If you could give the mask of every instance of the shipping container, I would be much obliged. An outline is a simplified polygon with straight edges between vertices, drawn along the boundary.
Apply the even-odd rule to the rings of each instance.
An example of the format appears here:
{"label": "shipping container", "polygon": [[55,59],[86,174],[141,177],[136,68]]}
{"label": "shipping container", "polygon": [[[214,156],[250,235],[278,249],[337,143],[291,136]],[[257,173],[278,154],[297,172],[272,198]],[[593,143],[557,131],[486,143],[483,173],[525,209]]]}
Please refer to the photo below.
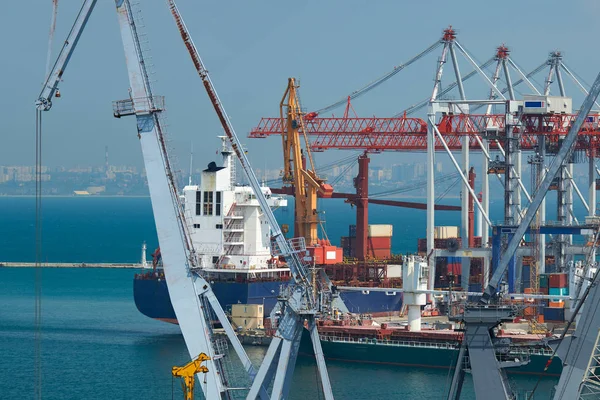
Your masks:
{"label": "shipping container", "polygon": [[378,260],[388,259],[391,257],[391,253],[390,249],[373,249],[368,252],[369,255]]}
{"label": "shipping container", "polygon": [[369,225],[368,228],[368,236],[371,237],[391,237],[393,234],[393,225],[387,224],[377,224],[375,225]]}
{"label": "shipping container", "polygon": [[564,288],[568,287],[568,277],[566,273],[556,273],[554,274],[550,274],[549,277],[549,287],[552,288]]}
{"label": "shipping container", "polygon": [[547,274],[540,274],[539,277],[539,287],[542,288],[548,288],[549,279]]}
{"label": "shipping container", "polygon": [[391,249],[391,237],[385,237],[381,236],[383,237],[368,237],[367,240],[367,245],[368,249]]}
{"label": "shipping container", "polygon": [[356,235],[356,225],[349,225],[349,237],[355,237]]}
{"label": "shipping container", "polygon": [[388,264],[387,269],[387,277],[390,278],[401,278],[402,276],[402,265]]}
{"label": "shipping container", "polygon": [[549,295],[554,296],[566,296],[569,294],[569,290],[568,287],[562,288],[558,288],[550,287],[549,290]]}
{"label": "shipping container", "polygon": [[457,226],[436,226],[434,229],[434,239],[441,239],[456,238],[460,236],[459,231],[459,227]]}
{"label": "shipping container", "polygon": [[451,263],[447,264],[447,274],[452,274],[456,276],[462,275],[462,264],[460,263]]}
{"label": "shipping container", "polygon": [[539,323],[543,323],[545,322],[544,317],[544,315],[543,314],[539,314],[537,317],[537,322]]}
{"label": "shipping container", "polygon": [[536,315],[536,307],[528,306],[530,307],[525,307],[524,311],[524,315],[527,316],[532,316]]}
{"label": "shipping container", "polygon": [[564,308],[559,308],[545,307],[544,310],[544,314],[543,314],[545,322],[550,322],[548,321],[557,322],[564,322],[565,314],[565,312]]}
{"label": "shipping container", "polygon": [[473,292],[482,293],[483,292],[481,283],[470,283],[468,286],[468,290],[469,292]]}
{"label": "shipping container", "polygon": [[540,287],[538,291],[541,294],[549,295],[549,291],[548,287]]}
{"label": "shipping container", "polygon": [[549,303],[549,307],[552,308],[564,308],[565,304],[563,300],[555,299],[550,299]]}
{"label": "shipping container", "polygon": [[340,247],[345,250],[350,248],[351,246],[351,242],[350,237],[341,237],[341,245]]}

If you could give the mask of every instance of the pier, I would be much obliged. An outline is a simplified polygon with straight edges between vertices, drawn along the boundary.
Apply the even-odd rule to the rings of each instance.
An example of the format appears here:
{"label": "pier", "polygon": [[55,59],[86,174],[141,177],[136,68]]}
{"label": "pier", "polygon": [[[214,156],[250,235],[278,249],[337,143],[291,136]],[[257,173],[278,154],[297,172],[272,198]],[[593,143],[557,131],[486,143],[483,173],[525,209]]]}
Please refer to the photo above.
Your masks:
{"label": "pier", "polygon": [[[40,264],[41,267],[46,268],[108,268],[131,269],[141,269],[144,267],[139,263],[87,263],[83,262],[75,263],[47,262],[45,262]],[[0,268],[4,267],[15,268],[32,268],[36,267],[36,262],[0,262]]]}

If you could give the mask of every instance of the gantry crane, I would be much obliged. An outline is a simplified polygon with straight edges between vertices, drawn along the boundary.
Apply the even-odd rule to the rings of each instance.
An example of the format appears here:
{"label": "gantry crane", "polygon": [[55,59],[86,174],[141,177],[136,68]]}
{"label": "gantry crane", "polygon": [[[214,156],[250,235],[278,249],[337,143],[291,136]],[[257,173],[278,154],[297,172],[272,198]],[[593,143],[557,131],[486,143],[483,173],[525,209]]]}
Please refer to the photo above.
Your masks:
{"label": "gantry crane", "polygon": [[[203,353],[210,357],[208,371],[199,382],[206,399],[222,399],[231,397],[225,378],[225,371],[221,361],[224,353],[212,331],[213,315],[220,321],[250,378],[254,377],[256,372],[208,283],[200,274],[199,258],[190,239],[189,229],[179,201],[175,179],[166,146],[164,124],[164,98],[155,94],[149,77],[147,53],[140,43],[139,9],[133,10],[130,0],[116,0],[116,8],[130,84],[130,98],[113,103],[114,117],[134,115],[136,119],[137,133],[141,146],[166,279],[169,287],[169,293],[190,357]],[[95,5],[97,0],[85,0],[73,26],[44,84],[36,104],[38,114],[51,109],[52,99],[58,92],[58,85]],[[261,382],[255,391],[255,397],[269,398]]]}
{"label": "gantry crane", "polygon": [[204,365],[202,365],[203,362],[210,360],[210,357],[203,353],[184,366],[180,367],[174,366],[172,369],[172,377],[182,377],[182,387],[184,394],[184,400],[194,400],[195,375],[200,373],[205,374],[209,372],[209,369]]}
{"label": "gantry crane", "polygon": [[[330,198],[333,192],[333,187],[317,176],[312,154],[304,127],[304,120],[297,91],[298,87],[294,78],[289,78],[287,87],[280,104],[280,116],[282,129],[281,133],[283,145],[284,164],[283,177],[283,182],[292,185],[295,199],[295,220],[294,233],[296,237],[304,237],[308,246],[315,246],[318,242],[318,232],[319,216],[317,208],[317,197]],[[302,133],[305,143],[305,148],[303,151],[300,137]]]}

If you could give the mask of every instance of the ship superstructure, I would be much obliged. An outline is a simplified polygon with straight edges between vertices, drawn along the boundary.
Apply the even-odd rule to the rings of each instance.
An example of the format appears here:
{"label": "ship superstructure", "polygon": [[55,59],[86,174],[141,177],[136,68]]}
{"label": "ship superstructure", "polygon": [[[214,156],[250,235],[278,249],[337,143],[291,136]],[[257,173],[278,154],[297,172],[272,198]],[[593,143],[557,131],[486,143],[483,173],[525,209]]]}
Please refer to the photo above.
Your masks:
{"label": "ship superstructure", "polygon": [[[183,190],[183,198],[186,217],[191,228],[191,235],[200,259],[200,266],[205,272],[205,276],[214,281],[244,282],[262,280],[284,279],[289,276],[289,268],[271,254],[271,234],[268,222],[261,212],[260,206],[250,186],[235,185],[235,159],[223,136],[223,145],[221,150],[222,160],[222,167],[211,161],[202,172],[200,185],[187,185]],[[287,207],[287,199],[280,196],[274,196],[269,188],[264,186],[260,187],[271,208]]]}

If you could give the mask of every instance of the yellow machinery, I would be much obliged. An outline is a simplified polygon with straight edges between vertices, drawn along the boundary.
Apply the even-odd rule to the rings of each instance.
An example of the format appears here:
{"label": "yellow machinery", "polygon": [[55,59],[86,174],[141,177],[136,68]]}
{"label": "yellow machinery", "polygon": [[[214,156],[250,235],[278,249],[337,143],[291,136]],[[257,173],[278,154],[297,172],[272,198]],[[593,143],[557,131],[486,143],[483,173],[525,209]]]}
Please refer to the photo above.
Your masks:
{"label": "yellow machinery", "polygon": [[183,367],[174,366],[172,369],[172,377],[179,377],[183,378],[182,387],[184,394],[184,400],[193,400],[194,396],[195,374],[200,373],[206,373],[210,370],[201,363],[211,359],[205,353],[201,353],[198,357]]}
{"label": "yellow machinery", "polygon": [[[284,160],[284,171],[283,182],[293,185],[295,201],[295,228],[294,233],[296,237],[304,237],[307,246],[312,246],[318,243],[318,236],[317,231],[319,220],[317,210],[317,195],[320,191],[321,197],[327,198],[332,196],[333,188],[322,180],[316,174],[309,143],[307,137],[297,91],[298,87],[294,78],[289,78],[287,87],[280,104],[280,115],[283,129],[282,133]],[[300,141],[300,130],[304,137],[306,151],[303,152]],[[305,154],[309,161],[309,168],[307,168]]]}

